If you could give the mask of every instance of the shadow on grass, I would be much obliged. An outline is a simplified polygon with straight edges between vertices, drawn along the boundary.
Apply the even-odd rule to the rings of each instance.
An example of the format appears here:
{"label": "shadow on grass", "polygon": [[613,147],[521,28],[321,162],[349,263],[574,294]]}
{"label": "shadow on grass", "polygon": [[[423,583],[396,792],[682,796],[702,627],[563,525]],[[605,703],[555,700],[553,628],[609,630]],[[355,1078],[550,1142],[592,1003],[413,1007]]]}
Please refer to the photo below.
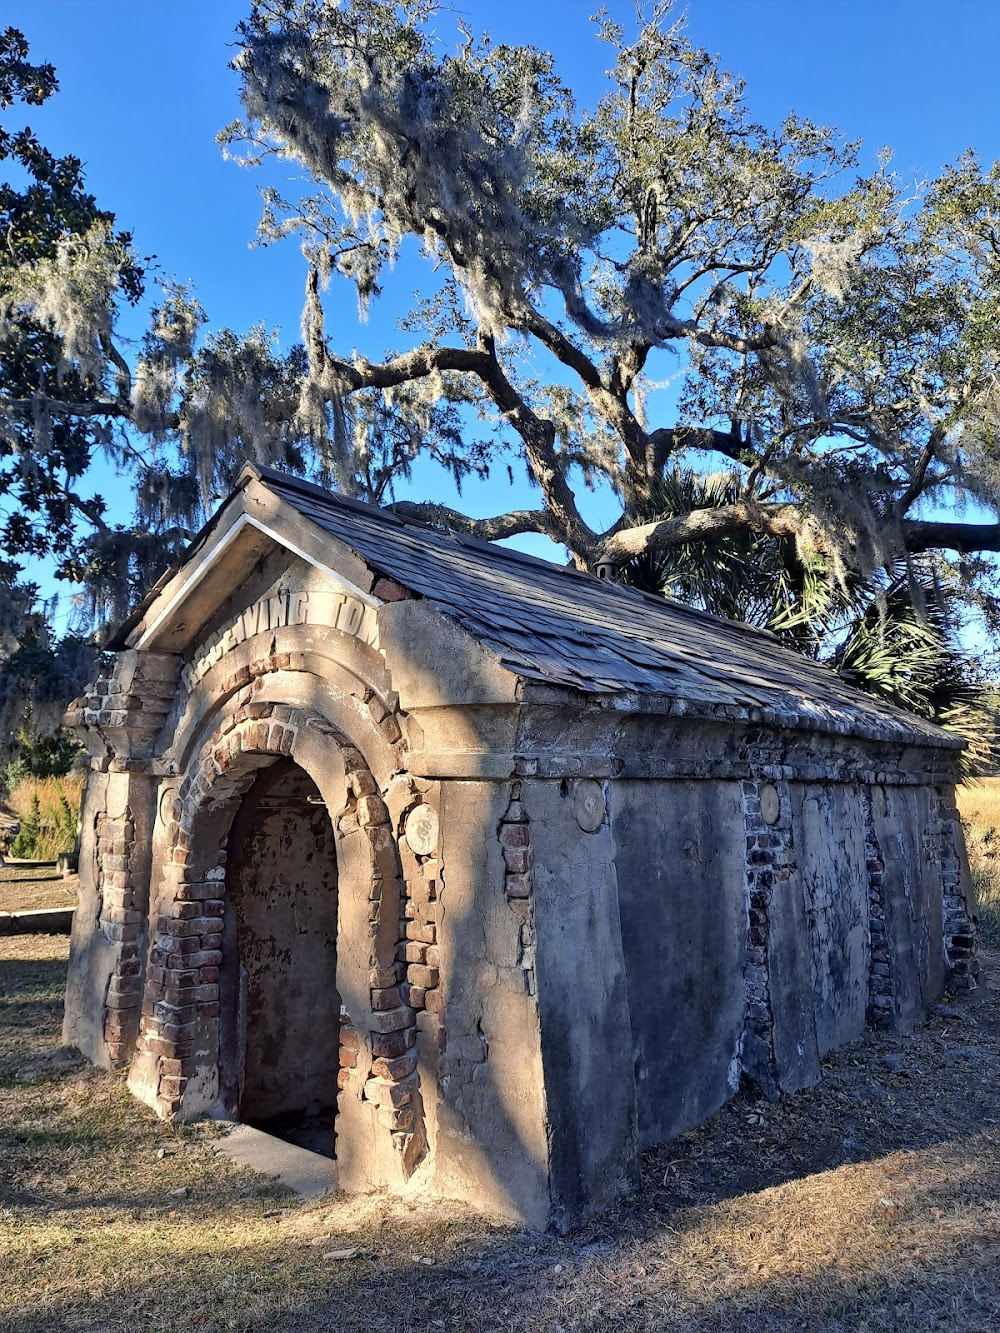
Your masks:
{"label": "shadow on grass", "polygon": [[[60,1110],[58,1070],[44,1088],[21,1088],[6,1103],[25,1117],[0,1123],[0,1160],[13,1166],[0,1181],[0,1268],[9,1273],[4,1333],[48,1333],[52,1330],[244,1331],[461,1333],[596,1333],[660,1331],[782,1333],[792,1329],[980,1332],[1000,1326],[1000,1154],[994,1133],[981,1133],[996,1117],[997,1032],[994,1010],[979,997],[938,1015],[911,1040],[873,1035],[831,1059],[825,1083],[773,1105],[738,1097],[707,1125],[644,1157],[641,1191],[568,1239],[465,1222],[399,1216],[376,1225],[349,1225],[350,1204],[329,1206],[343,1221],[326,1241],[334,1255],[357,1249],[350,1259],[329,1257],[292,1230],[305,1211],[254,1178],[212,1177],[205,1158],[188,1157],[183,1137],[150,1189],[150,1164],[168,1132],[99,1075]],[[59,1002],[28,998],[27,986],[49,987],[65,973],[65,962],[0,964],[6,998],[37,1010],[36,1053],[58,1036]],[[78,1194],[43,1199],[44,1182],[69,1170],[85,1183]],[[882,1192],[909,1192],[890,1221],[877,1217]],[[100,1186],[102,1167],[117,1160],[109,1189]],[[433,1266],[415,1260],[417,1252],[436,1256]],[[188,1194],[171,1193],[184,1178]],[[135,1165],[122,1175],[123,1155]]]}
{"label": "shadow on grass", "polygon": [[37,1033],[41,1027],[51,1029],[50,1040],[58,1039],[62,1013],[61,998],[53,999],[47,996],[36,998],[22,998],[12,999],[0,993],[0,1057],[2,1057],[4,1029],[28,1028]]}
{"label": "shadow on grass", "polygon": [[7,1090],[60,1078],[71,1069],[80,1067],[80,1058],[59,1049],[66,970],[65,959],[8,959],[0,959],[0,1089]]}
{"label": "shadow on grass", "polygon": [[[60,1019],[63,996],[66,980],[67,964],[64,958],[48,959],[0,959],[0,1004],[26,1001],[46,1002],[58,1010]],[[7,942],[12,944],[18,937],[13,937]]]}
{"label": "shadow on grass", "polygon": [[[608,1216],[603,1241],[591,1230],[571,1239],[460,1226],[458,1234],[431,1236],[399,1219],[326,1238],[333,1255],[325,1255],[307,1240],[279,1233],[269,1238],[259,1216],[247,1225],[248,1241],[220,1218],[199,1213],[155,1234],[119,1232],[120,1253],[108,1252],[100,1289],[68,1297],[58,1292],[60,1271],[75,1259],[71,1236],[37,1256],[53,1275],[51,1295],[43,1288],[3,1326],[7,1333],[45,1333],[63,1329],[163,1331],[284,1330],[288,1333],[435,1333],[441,1329],[480,1333],[604,1333],[679,1330],[694,1333],[784,1333],[793,1329],[839,1333],[857,1329],[981,1333],[996,1328],[1000,1314],[1000,1240],[995,1223],[1000,1185],[994,1160],[983,1160],[977,1143],[957,1142],[914,1171],[919,1197],[890,1222],[873,1224],[864,1189],[840,1200],[831,1193],[817,1232],[839,1211],[823,1245],[799,1255],[786,1200],[746,1198],[736,1208],[681,1210],[640,1243],[626,1209]],[[761,1249],[753,1245],[753,1219],[769,1242]],[[431,1267],[421,1261],[430,1242],[436,1261]]]}

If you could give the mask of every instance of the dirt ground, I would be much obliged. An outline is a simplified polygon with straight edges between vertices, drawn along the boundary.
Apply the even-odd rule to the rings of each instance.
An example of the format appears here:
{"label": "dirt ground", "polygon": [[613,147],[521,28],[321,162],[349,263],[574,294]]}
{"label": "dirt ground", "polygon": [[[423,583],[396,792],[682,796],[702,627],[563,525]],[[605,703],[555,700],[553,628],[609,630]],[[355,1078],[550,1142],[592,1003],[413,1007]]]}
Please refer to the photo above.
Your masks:
{"label": "dirt ground", "polygon": [[989,956],[985,983],[973,997],[943,1003],[912,1039],[873,1034],[828,1060],[823,1084],[772,1105],[741,1095],[703,1128],[643,1160],[641,1188],[634,1197],[565,1239],[513,1230],[451,1205],[400,1208],[377,1196],[304,1205],[260,1177],[240,1171],[212,1151],[212,1128],[171,1128],[132,1101],[119,1079],[88,1068],[58,1045],[67,940],[56,937],[0,938],[0,1328],[6,1333],[245,1330],[518,1333],[679,1330],[743,1333],[801,1330],[929,1330],[986,1333],[1000,1328],[1000,960]]}
{"label": "dirt ground", "polygon": [[77,906],[78,876],[73,875],[66,878],[57,870],[54,862],[10,862],[0,867],[0,912]]}

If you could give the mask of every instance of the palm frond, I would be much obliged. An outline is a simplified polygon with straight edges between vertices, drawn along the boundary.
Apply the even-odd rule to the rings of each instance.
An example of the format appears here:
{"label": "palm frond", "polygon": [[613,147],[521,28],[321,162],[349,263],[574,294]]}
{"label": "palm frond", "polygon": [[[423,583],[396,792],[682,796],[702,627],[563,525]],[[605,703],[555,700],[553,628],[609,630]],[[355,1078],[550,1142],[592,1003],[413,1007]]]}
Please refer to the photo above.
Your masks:
{"label": "palm frond", "polygon": [[[624,566],[620,578],[631,586],[674,598],[731,619],[769,629],[796,651],[830,665],[845,679],[871,695],[928,718],[964,737],[967,746],[961,764],[966,775],[987,771],[997,763],[997,726],[978,667],[960,648],[950,596],[932,559],[901,560],[872,574],[835,572],[820,553],[803,560],[790,542],[750,533],[640,555]],[[754,493],[739,470],[705,475],[679,467],[662,477],[654,488],[647,520],[664,520],[697,509],[730,505]]]}

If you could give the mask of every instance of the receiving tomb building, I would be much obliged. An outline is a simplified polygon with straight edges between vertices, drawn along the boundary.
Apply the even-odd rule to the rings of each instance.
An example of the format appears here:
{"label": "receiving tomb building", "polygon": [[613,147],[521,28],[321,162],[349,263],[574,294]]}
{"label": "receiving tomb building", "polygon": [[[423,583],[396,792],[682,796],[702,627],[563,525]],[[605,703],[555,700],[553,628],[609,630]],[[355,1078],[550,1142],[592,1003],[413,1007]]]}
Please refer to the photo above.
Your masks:
{"label": "receiving tomb building", "polygon": [[266,468],[247,466],[233,495],[116,636],[111,664],[70,713],[92,757],[81,818],[80,895],[72,942],[64,1038],[101,1066],[128,1066],[131,1091],[166,1118],[224,1115],[268,1129],[300,1116],[326,1118],[331,1137],[330,1187],[464,1198],[537,1226],[570,1227],[635,1183],[638,1153],[704,1121],[749,1078],[773,1094],[816,1082],[824,1056],[876,1021],[911,1029],[945,988],[974,982],[971,888],[953,791],[960,743],[953,735],[869,697],[757,631],[494,545],[443,534]]}

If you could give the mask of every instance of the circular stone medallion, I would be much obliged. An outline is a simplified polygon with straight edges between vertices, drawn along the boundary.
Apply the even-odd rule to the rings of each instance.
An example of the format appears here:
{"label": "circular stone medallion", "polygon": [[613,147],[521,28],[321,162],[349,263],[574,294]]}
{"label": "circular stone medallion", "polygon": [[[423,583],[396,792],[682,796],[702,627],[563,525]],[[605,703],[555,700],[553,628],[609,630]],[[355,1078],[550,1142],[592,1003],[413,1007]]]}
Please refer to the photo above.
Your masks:
{"label": "circular stone medallion", "polygon": [[762,818],[766,824],[773,825],[778,821],[780,814],[780,798],[777,790],[773,785],[767,784],[762,788],[760,797]]}
{"label": "circular stone medallion", "polygon": [[408,815],[405,822],[405,838],[411,850],[418,855],[430,855],[436,850],[439,830],[439,822],[437,813],[431,806],[425,803],[414,808]]}
{"label": "circular stone medallion", "polygon": [[159,799],[158,810],[159,818],[162,824],[167,825],[172,821],[174,803],[177,796],[177,789],[172,786],[167,786],[162,791]]}
{"label": "circular stone medallion", "polygon": [[574,792],[574,811],[577,822],[581,830],[590,833],[596,832],[601,826],[606,814],[606,805],[602,785],[595,780],[582,780],[577,783]]}

